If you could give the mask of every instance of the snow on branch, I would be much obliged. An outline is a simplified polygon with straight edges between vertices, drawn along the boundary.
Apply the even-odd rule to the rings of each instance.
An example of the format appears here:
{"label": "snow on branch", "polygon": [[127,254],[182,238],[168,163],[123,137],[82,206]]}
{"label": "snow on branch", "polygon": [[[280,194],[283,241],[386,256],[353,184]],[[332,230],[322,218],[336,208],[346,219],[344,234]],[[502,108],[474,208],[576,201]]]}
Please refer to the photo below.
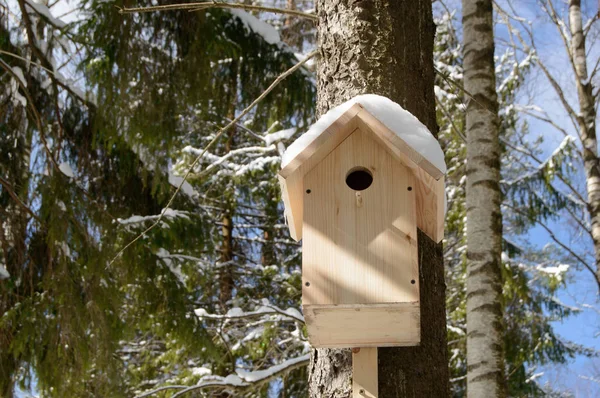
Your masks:
{"label": "snow on branch", "polygon": [[214,314],[208,313],[205,309],[201,308],[194,310],[195,314],[200,318],[206,319],[223,320],[237,320],[255,317],[269,316],[273,315],[286,317],[291,320],[303,323],[305,322],[304,318],[300,312],[296,309],[291,307],[285,310],[263,301],[263,305],[253,311],[244,312],[240,307],[234,307],[228,310],[227,314]]}
{"label": "snow on branch", "polygon": [[117,222],[122,225],[129,226],[143,223],[147,221],[152,221],[156,220],[161,217],[172,220],[178,218],[190,219],[189,212],[185,211],[181,211],[168,208],[164,208],[160,215],[154,215],[144,216],[134,215],[130,217],[125,219],[117,218]]}
{"label": "snow on branch", "polygon": [[188,387],[179,385],[165,386],[155,389],[139,395],[135,398],[147,397],[168,389],[176,389],[180,390],[172,396],[172,398],[179,397],[189,392],[205,388],[211,388],[220,387],[231,390],[248,389],[255,388],[293,370],[307,365],[310,358],[310,354],[306,354],[299,357],[290,359],[266,369],[254,371],[248,371],[244,369],[238,368],[235,374],[231,374],[225,377],[219,376],[208,375],[200,379],[199,383],[193,386]]}
{"label": "snow on branch", "polygon": [[[299,69],[309,60],[318,54],[316,50],[312,52],[302,61],[293,66],[281,74],[247,107],[234,119],[228,124],[217,132],[209,143],[205,147],[203,151],[199,154],[191,164],[183,176],[176,190],[167,203],[166,209],[170,207],[180,190],[185,190],[185,184],[189,185],[186,180],[207,151],[214,145],[223,134],[234,126],[256,106],[260,102],[282,81]],[[125,250],[131,246],[160,223],[162,215],[154,223],[139,234],[122,248],[116,254],[109,263],[110,267],[122,254]]]}
{"label": "snow on branch", "polygon": [[[204,167],[203,174],[219,166],[232,170],[233,170],[236,175],[242,175],[249,171],[259,168],[262,168],[266,163],[277,162],[281,159],[278,157],[262,157],[262,155],[276,150],[274,144],[267,147],[259,146],[245,147],[229,151],[228,153],[223,156],[218,156],[206,151],[187,146],[183,149],[183,152],[192,155],[198,156],[202,153],[202,157],[210,162],[209,166]],[[237,164],[228,160],[241,155],[249,157],[255,156],[256,158],[249,163],[241,164]]]}
{"label": "snow on branch", "polygon": [[39,3],[34,0],[25,0],[25,3],[37,13],[48,21],[52,25],[57,28],[60,29],[64,28],[67,24],[59,18],[53,16],[48,8],[45,4]]}
{"label": "snow on branch", "polygon": [[570,209],[583,208],[587,205],[581,199],[570,194],[564,193],[552,184],[555,177],[567,185],[565,175],[574,170],[572,162],[573,152],[576,148],[574,144],[575,140],[572,136],[566,136],[561,143],[549,157],[538,165],[533,167],[531,171],[511,180],[504,179],[500,182],[508,197],[513,197],[513,201],[522,205],[526,203],[529,208],[528,212],[532,218],[535,215],[545,218],[551,215],[555,215],[557,211],[565,208]]}
{"label": "snow on branch", "polygon": [[[550,169],[554,170],[555,166],[559,166],[562,162],[562,157],[568,156],[567,152],[575,143],[575,138],[569,135],[567,135],[560,144],[547,159],[537,166],[534,170],[529,173],[523,175],[513,180],[505,181],[507,180],[502,181],[503,184],[509,185],[513,185],[522,181],[533,178],[538,174],[542,172],[546,171]],[[580,205],[584,205],[583,203]]]}

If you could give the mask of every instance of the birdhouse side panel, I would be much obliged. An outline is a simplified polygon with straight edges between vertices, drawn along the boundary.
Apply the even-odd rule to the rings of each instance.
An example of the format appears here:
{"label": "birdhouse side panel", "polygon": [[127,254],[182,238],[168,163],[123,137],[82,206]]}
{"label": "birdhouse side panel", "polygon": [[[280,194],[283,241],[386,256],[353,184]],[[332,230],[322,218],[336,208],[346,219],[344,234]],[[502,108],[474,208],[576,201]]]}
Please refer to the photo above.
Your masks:
{"label": "birdhouse side panel", "polygon": [[[358,128],[304,177],[303,270],[303,305],[399,303],[408,302],[418,303],[419,299],[415,189],[415,178],[411,171],[391,155],[365,131]],[[369,181],[361,181],[360,175],[355,178],[359,185],[352,188],[347,181],[351,174],[359,170],[371,175],[372,180],[367,188],[360,190]]]}

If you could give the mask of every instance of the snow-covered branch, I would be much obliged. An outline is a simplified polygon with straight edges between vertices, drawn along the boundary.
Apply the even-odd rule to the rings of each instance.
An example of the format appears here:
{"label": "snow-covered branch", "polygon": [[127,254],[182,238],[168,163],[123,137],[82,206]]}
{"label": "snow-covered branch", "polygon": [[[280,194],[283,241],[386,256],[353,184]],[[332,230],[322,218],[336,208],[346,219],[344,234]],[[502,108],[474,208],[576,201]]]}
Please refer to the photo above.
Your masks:
{"label": "snow-covered branch", "polygon": [[168,386],[164,386],[139,395],[135,398],[147,397],[162,391],[169,389],[176,389],[180,390],[172,398],[179,397],[192,391],[207,388],[211,388],[220,387],[229,390],[235,390],[255,388],[293,370],[307,365],[310,358],[310,354],[306,354],[299,357],[290,359],[266,369],[254,371],[248,371],[244,369],[236,369],[236,374],[231,374],[225,377],[219,376],[208,375],[200,379],[199,383],[190,387],[178,385]]}
{"label": "snow-covered branch", "polygon": [[201,308],[195,310],[195,313],[199,318],[221,320],[235,320],[272,315],[282,316],[294,321],[305,323],[304,318],[300,312],[296,309],[291,307],[285,310],[282,309],[270,304],[264,304],[256,310],[246,312],[238,307],[231,308],[226,314],[214,314],[208,313],[205,309]]}

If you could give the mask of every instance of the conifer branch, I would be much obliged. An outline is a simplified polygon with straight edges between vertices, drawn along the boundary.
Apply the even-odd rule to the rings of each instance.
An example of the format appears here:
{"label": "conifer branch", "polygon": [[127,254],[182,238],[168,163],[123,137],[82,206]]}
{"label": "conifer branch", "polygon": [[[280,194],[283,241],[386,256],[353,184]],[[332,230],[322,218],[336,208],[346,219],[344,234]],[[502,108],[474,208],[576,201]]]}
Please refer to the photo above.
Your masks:
{"label": "conifer branch", "polygon": [[[448,75],[444,73],[436,67],[434,65],[434,69],[439,76],[450,85],[454,86],[464,93],[467,97],[478,105],[484,110],[494,115],[497,114],[492,110],[488,108],[488,107],[477,100],[469,91],[465,89],[463,85],[457,82]],[[466,106],[469,104],[463,104]]]}
{"label": "conifer branch", "polygon": [[143,13],[177,10],[188,10],[191,12],[203,10],[211,8],[238,9],[269,12],[274,13],[290,15],[316,21],[319,19],[316,15],[296,10],[262,6],[240,3],[232,3],[211,1],[209,2],[189,3],[164,5],[145,7],[123,8],[116,6],[119,10],[119,14]]}
{"label": "conifer branch", "polygon": [[[553,231],[550,227],[540,220],[536,220],[536,223],[544,229],[552,240],[570,254],[574,258],[580,263],[590,272],[594,275],[594,279],[598,286],[600,291],[600,281],[595,277],[596,275],[594,270],[591,265],[575,252],[566,244],[557,238]],[[519,209],[515,207],[506,204],[502,204],[505,206],[525,217],[528,217],[528,215]]]}
{"label": "conifer branch", "polygon": [[1,177],[0,178],[0,184],[4,187],[11,198],[19,205],[37,221],[41,224],[43,224],[41,219],[20,199],[9,182]]}
{"label": "conifer branch", "polygon": [[55,74],[52,70],[48,69],[41,64],[31,60],[25,58],[17,54],[16,54],[0,49],[0,54],[4,54],[15,58],[23,61],[37,66],[43,69],[47,72],[55,76]]}
{"label": "conifer branch", "polygon": [[210,377],[210,379],[205,381],[200,380],[199,384],[192,386],[173,385],[167,386],[163,386],[136,396],[136,398],[141,398],[150,396],[162,391],[172,389],[181,390],[172,395],[172,398],[179,397],[196,390],[208,388],[221,388],[231,390],[245,391],[257,388],[284,374],[286,374],[293,370],[306,366],[310,360],[307,354],[300,357],[291,359],[278,365],[274,365],[269,369],[252,372],[243,372],[240,376],[233,374],[227,377]]}
{"label": "conifer branch", "polygon": [[246,115],[261,101],[282,81],[297,70],[301,68],[305,63],[317,55],[318,50],[314,50],[302,60],[277,77],[270,86],[234,119],[224,127],[220,129],[212,139],[190,165],[187,170],[175,192],[171,197],[155,222],[138,235],[120,250],[108,264],[109,267],[130,247],[147,233],[156,227],[161,221],[166,211],[168,211],[176,196],[179,192],[192,172],[194,168],[207,152],[217,141],[224,133],[234,126]]}
{"label": "conifer branch", "polygon": [[32,97],[24,83],[20,78],[13,70],[11,66],[7,64],[4,60],[0,59],[0,66],[15,79],[21,88],[27,100],[27,103],[30,107],[37,125],[38,129],[44,148],[44,149],[48,156],[51,163],[56,170],[60,170],[59,166],[54,158],[47,142],[41,116],[38,110],[35,106],[35,104]]}
{"label": "conifer branch", "polygon": [[435,99],[438,106],[444,115],[448,120],[450,124],[451,128],[456,134],[463,142],[466,142],[466,138],[459,130],[454,123],[452,118],[448,111],[437,97],[435,95]]}
{"label": "conifer branch", "polygon": [[[27,104],[30,108],[35,120],[43,147],[53,168],[61,175],[66,178],[60,169],[59,165],[50,148],[46,137],[41,115],[39,111],[36,107],[33,98],[25,85],[20,78],[6,62],[0,58],[0,66],[15,79],[21,88],[27,100]],[[108,211],[102,208],[99,204],[86,189],[75,183],[74,182],[75,187],[79,190],[93,203],[100,209],[100,211],[108,215],[111,219],[115,219]]]}

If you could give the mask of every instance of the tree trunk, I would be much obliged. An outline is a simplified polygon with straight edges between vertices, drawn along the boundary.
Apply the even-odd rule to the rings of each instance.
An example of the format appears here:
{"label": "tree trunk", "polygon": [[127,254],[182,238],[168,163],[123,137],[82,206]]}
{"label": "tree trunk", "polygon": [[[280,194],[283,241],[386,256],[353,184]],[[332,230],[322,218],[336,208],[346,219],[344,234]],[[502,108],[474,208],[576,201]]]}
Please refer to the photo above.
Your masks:
{"label": "tree trunk", "polygon": [[500,177],[500,155],[498,105],[495,82],[493,22],[493,11],[492,0],[463,0],[464,80],[465,89],[469,94],[466,116],[467,142],[467,188],[466,195],[467,217],[467,397],[502,397],[506,395],[503,358],[503,323],[501,257],[502,231]]}
{"label": "tree trunk", "polygon": [[590,215],[592,237],[594,246],[596,271],[595,276],[597,282],[600,286],[600,162],[597,149],[598,145],[596,134],[596,110],[594,105],[596,99],[593,93],[592,80],[588,81],[586,58],[585,37],[582,25],[581,0],[569,0],[569,19],[571,35],[571,56],[575,74],[580,112],[576,117],[579,128],[579,133],[583,148],[583,158],[586,177],[586,184],[588,199],[587,209]]}
{"label": "tree trunk", "polygon": [[[222,204],[224,213],[222,217],[222,241],[220,251],[220,273],[219,288],[220,286],[219,300],[222,310],[227,312],[227,302],[232,299],[235,282],[234,279],[234,268],[232,261],[234,257],[233,252],[233,217],[235,206],[234,192],[235,188],[228,186],[223,194],[223,200]],[[230,70],[231,76],[229,93],[229,107],[227,113],[227,118],[231,120],[235,119],[237,100],[238,76],[238,60],[232,61]],[[234,147],[235,143],[234,139],[236,132],[235,126],[227,132],[227,140],[225,143],[224,154],[229,153]],[[235,364],[230,364],[234,368]]]}
{"label": "tree trunk", "polygon": [[[385,96],[398,103],[418,117],[433,133],[437,133],[435,113],[433,55],[433,42],[435,31],[430,0],[394,2],[387,0],[361,1],[339,0],[318,0],[318,43],[321,57],[318,72],[318,109],[319,114],[359,94],[371,93]],[[449,395],[446,331],[444,269],[441,248],[422,233],[418,235],[421,298],[421,345],[416,347],[379,349],[379,395],[386,398],[397,397],[444,397]],[[311,397],[347,397],[351,395],[351,350],[337,350],[319,349],[313,351],[309,369],[309,393]]]}

